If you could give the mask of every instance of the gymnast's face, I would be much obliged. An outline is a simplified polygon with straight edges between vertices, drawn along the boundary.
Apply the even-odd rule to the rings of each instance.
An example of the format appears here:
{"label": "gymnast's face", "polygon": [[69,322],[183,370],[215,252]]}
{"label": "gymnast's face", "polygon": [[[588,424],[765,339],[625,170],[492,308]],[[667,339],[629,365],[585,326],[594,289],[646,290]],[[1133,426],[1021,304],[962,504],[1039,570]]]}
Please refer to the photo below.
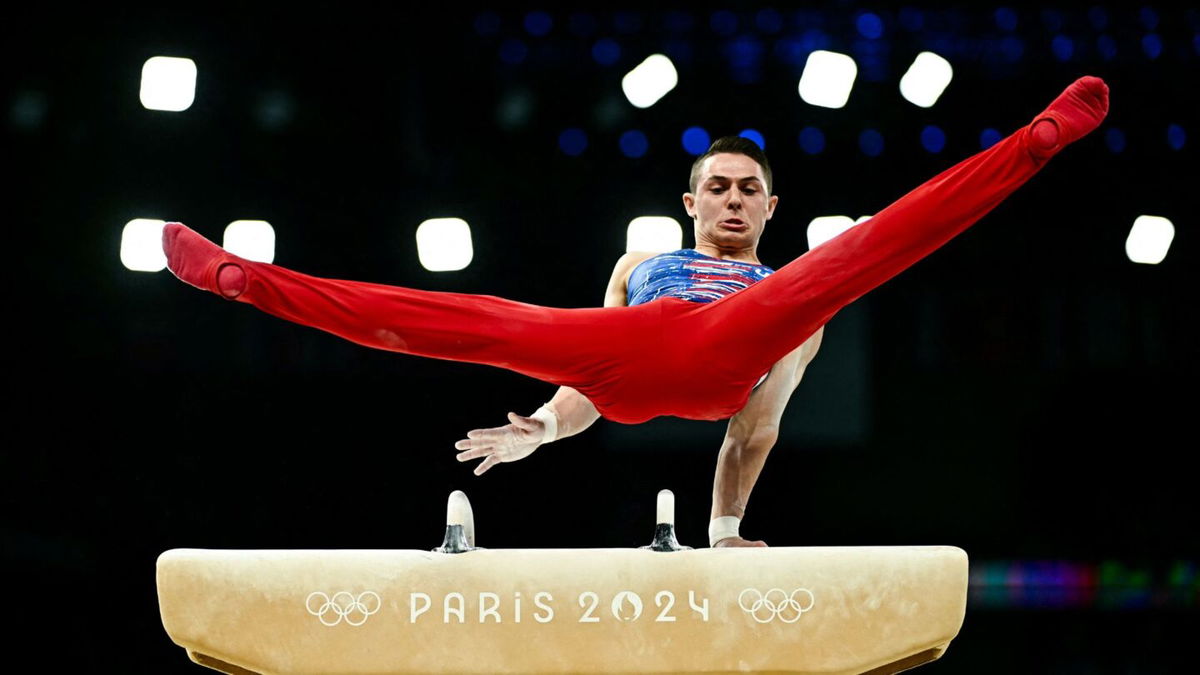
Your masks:
{"label": "gymnast's face", "polygon": [[701,165],[695,194],[688,192],[682,197],[688,214],[694,219],[697,249],[712,247],[725,251],[755,249],[767,222],[772,216],[779,197],[767,195],[764,173],[760,165],[748,156],[734,153],[720,153],[707,158]]}

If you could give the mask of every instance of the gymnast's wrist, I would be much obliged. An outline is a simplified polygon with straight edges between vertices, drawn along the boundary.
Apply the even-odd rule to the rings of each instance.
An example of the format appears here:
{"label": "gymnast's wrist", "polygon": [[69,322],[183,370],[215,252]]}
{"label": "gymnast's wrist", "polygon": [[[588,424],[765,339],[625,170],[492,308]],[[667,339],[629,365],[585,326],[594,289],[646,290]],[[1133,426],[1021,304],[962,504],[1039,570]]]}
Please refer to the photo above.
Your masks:
{"label": "gymnast's wrist", "polygon": [[548,403],[543,405],[529,417],[536,419],[542,422],[544,426],[543,437],[540,443],[545,444],[552,442],[558,438],[558,415],[551,405]]}
{"label": "gymnast's wrist", "polygon": [[733,537],[739,537],[740,518],[732,516],[722,516],[711,520],[708,530],[709,534],[710,547],[715,547],[721,540]]}

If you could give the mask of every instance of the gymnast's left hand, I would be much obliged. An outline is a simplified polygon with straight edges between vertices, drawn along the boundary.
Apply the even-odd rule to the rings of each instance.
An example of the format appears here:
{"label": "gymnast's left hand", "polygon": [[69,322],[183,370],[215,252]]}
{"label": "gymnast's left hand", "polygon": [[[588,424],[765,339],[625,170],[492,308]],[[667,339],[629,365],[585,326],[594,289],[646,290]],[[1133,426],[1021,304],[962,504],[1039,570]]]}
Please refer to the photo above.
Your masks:
{"label": "gymnast's left hand", "polygon": [[528,456],[541,445],[545,430],[545,423],[535,418],[521,416],[511,412],[507,414],[511,424],[489,429],[480,429],[469,431],[466,438],[455,443],[455,449],[465,451],[455,455],[459,462],[463,462],[482,457],[485,459],[474,470],[475,475],[481,475],[498,463],[517,461]]}
{"label": "gymnast's left hand", "polygon": [[720,540],[712,548],[737,547],[768,547],[765,541],[759,540],[747,540],[737,536],[733,536]]}

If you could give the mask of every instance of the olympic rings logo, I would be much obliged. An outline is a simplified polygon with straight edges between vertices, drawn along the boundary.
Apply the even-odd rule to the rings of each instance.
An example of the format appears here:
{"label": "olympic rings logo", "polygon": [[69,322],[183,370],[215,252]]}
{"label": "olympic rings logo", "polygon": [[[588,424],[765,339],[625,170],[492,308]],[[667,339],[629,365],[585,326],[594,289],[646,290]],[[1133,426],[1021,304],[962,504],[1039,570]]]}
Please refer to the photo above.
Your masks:
{"label": "olympic rings logo", "polygon": [[[738,605],[758,623],[768,623],[778,618],[781,622],[789,624],[797,622],[804,612],[811,610],[815,603],[815,597],[809,589],[799,588],[793,591],[790,595],[781,589],[775,587],[764,593],[754,588],[746,588],[738,595]],[[801,594],[806,594],[808,598],[807,606],[802,606],[796,597]]]}
{"label": "olympic rings logo", "polygon": [[[305,605],[308,612],[317,617],[324,626],[335,626],[343,621],[352,626],[361,626],[369,616],[378,612],[381,607],[381,599],[375,592],[365,591],[357,596],[345,591],[336,593],[331,598],[324,593],[318,591],[310,594],[306,599]],[[319,605],[313,601],[318,598]]]}

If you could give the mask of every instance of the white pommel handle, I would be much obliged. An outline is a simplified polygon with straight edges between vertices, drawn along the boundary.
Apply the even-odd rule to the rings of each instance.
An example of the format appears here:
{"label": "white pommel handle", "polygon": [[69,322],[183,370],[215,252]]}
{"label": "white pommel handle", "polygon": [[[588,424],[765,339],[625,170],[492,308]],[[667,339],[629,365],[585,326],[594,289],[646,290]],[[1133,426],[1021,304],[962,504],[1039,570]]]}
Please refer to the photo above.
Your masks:
{"label": "white pommel handle", "polygon": [[657,497],[657,524],[669,524],[674,525],[674,507],[675,505],[673,493],[667,489],[659,490]]}
{"label": "white pommel handle", "polygon": [[474,546],[475,538],[473,511],[467,496],[460,490],[455,490],[449,496],[447,506],[447,526],[456,525],[461,525],[467,540],[468,545]]}

